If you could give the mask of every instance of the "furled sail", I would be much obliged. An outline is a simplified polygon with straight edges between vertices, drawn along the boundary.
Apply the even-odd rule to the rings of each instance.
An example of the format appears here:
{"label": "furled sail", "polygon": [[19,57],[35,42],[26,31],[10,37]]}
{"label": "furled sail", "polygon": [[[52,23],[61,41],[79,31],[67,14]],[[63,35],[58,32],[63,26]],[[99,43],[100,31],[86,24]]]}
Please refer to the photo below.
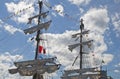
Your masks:
{"label": "furled sail", "polygon": [[60,64],[55,64],[57,65],[47,65],[43,66],[35,65],[31,67],[19,67],[16,69],[9,69],[9,72],[12,74],[16,74],[17,72],[22,76],[31,76],[35,74],[35,73],[44,74],[45,72],[50,73],[54,72],[60,68]]}
{"label": "furled sail", "polygon": [[31,60],[27,61],[15,62],[14,63],[16,67],[25,66],[27,66],[32,65],[30,66],[35,65],[44,65],[46,63],[54,63],[54,61],[56,57],[52,58],[42,59],[41,60],[37,59],[38,60]]}
{"label": "furled sail", "polygon": [[83,69],[78,69],[70,70],[66,70],[64,71],[66,75],[73,73],[78,73],[82,72],[80,73],[90,72],[94,72],[96,68],[85,68]]}
{"label": "furled sail", "polygon": [[24,30],[24,33],[27,34],[27,33],[31,34],[39,30],[45,29],[46,31],[48,29],[52,21],[51,20],[45,23],[42,23],[33,27],[29,28]]}
{"label": "furled sail", "polygon": [[94,40],[91,40],[84,42],[71,45],[68,46],[68,48],[72,53],[72,50],[79,46],[80,44],[84,45],[88,45],[87,44],[92,42]]}
{"label": "furled sail", "polygon": [[79,46],[80,44],[81,43],[76,43],[78,44],[68,45],[68,49],[72,52],[72,50]]}
{"label": "furled sail", "polygon": [[[100,72],[95,69],[97,68],[83,68],[85,69],[81,69],[67,70],[63,71],[65,72],[61,78],[64,79],[88,79],[86,78],[95,79],[93,78],[97,79],[95,78],[98,77],[100,74]],[[80,76],[79,73],[82,73]]]}
{"label": "furled sail", "polygon": [[46,17],[49,12],[49,11],[42,13],[32,17],[28,18],[29,21],[28,24],[31,23],[32,19],[36,18],[40,16],[44,18]]}
{"label": "furled sail", "polygon": [[83,33],[77,33],[72,35],[72,38],[76,38],[77,36],[83,34],[81,35],[85,34],[89,34],[87,33],[91,30],[87,30],[85,31],[81,32]]}
{"label": "furled sail", "polygon": [[[87,78],[94,79],[99,79],[100,74],[83,74],[85,75],[80,75],[68,76],[60,77],[63,79],[89,79]],[[105,79],[106,79],[106,78],[105,77]]]}
{"label": "furled sail", "polygon": [[73,76],[68,76],[60,77],[63,79],[87,79],[87,76],[83,76],[75,75]]}

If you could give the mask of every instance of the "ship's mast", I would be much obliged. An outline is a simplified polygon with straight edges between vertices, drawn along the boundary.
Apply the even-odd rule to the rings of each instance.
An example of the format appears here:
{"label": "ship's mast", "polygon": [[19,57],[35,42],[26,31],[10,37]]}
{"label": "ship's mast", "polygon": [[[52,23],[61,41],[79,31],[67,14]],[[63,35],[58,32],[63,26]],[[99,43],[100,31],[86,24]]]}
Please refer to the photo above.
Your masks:
{"label": "ship's mast", "polygon": [[82,18],[80,22],[81,23],[80,28],[80,34],[81,32],[80,37],[80,54],[79,52],[80,56],[80,69],[82,69],[82,31],[84,27],[83,20]]}
{"label": "ship's mast", "polygon": [[[30,60],[18,62],[14,62],[14,65],[18,68],[9,69],[9,73],[14,74],[18,73],[22,76],[33,76],[33,79],[44,79],[43,76],[44,73],[45,75],[45,72],[50,73],[52,73],[58,70],[59,69],[61,64],[57,64],[56,61],[55,63],[56,57],[48,58],[40,58],[38,57],[38,53],[40,53],[40,55],[43,54],[45,54],[46,51],[45,51],[44,47],[39,45],[41,43],[39,42],[43,42],[40,40],[44,40],[40,38],[41,30],[45,29],[46,30],[48,29],[52,21],[53,20],[51,20],[47,22],[42,23],[41,20],[41,18],[46,18],[48,11],[46,12],[42,12],[42,5],[43,5],[42,1],[38,1],[39,5],[39,14],[32,17],[28,18],[29,22],[27,23],[31,23],[32,21],[32,19],[37,18],[38,18],[38,24],[32,27],[28,28],[24,30],[23,30],[25,34],[32,34],[36,32],[37,32],[36,39],[37,43],[36,46],[36,50],[34,60]],[[43,48],[40,48],[41,47]],[[40,51],[41,50],[43,51]]]}
{"label": "ship's mast", "polygon": [[[40,34],[40,30],[37,31],[36,40],[37,42],[36,47],[35,60],[39,59],[38,58],[38,49],[40,41],[40,36],[39,38]],[[41,75],[37,73],[34,75],[33,74],[33,79],[43,79],[43,75]],[[39,5],[39,14],[41,14],[42,10],[42,5],[43,5],[42,1],[38,1]],[[38,26],[40,23],[41,15],[40,17],[39,15],[38,20]]]}
{"label": "ship's mast", "polygon": [[[38,55],[38,49],[40,41],[39,35],[40,37],[40,30],[38,30],[37,33],[36,38],[37,44],[36,48],[35,59],[37,59]],[[39,1],[39,14],[41,14],[42,8],[42,1]],[[41,15],[40,17],[39,15],[38,20],[38,26],[40,23]]]}
{"label": "ship's mast", "polygon": [[[87,45],[89,49],[91,46],[91,44],[93,40],[91,40],[83,41],[83,39],[84,35],[88,34],[90,30],[84,30],[83,18],[82,20],[81,18],[80,23],[80,32],[78,33],[73,34],[72,37],[72,38],[76,38],[75,42],[76,41],[79,39],[79,43],[74,44],[70,45],[68,45],[68,48],[72,53],[73,49],[74,49],[78,47],[80,48],[79,53],[79,54],[75,59],[72,65],[73,66],[78,58],[80,54],[79,68],[78,69],[74,69],[64,70],[64,74],[62,75],[61,79],[108,79],[107,75],[107,71],[102,70],[98,70],[96,67],[92,68],[91,66],[91,68],[83,67],[84,66],[83,63],[83,56],[88,54],[86,50],[83,50],[83,48],[86,44]],[[111,78],[112,77],[108,78],[111,79]]]}
{"label": "ship's mast", "polygon": [[[72,38],[76,38],[76,39],[80,38],[80,39],[79,43],[78,43],[71,45],[68,46],[68,48],[72,53],[72,50],[78,47],[79,45],[80,47],[79,54],[80,56],[79,69],[67,70],[66,70],[64,75],[62,75],[64,76],[60,78],[65,79],[70,79],[68,78],[73,79],[83,79],[87,78],[87,75],[83,75],[82,73],[84,73],[88,71],[94,71],[95,68],[83,68],[83,54],[89,54],[85,52],[83,52],[83,46],[86,45],[87,45],[93,41],[94,40],[91,40],[83,42],[83,35],[90,33],[89,32],[89,30],[84,30],[83,18],[82,20],[81,18],[80,23],[80,32],[72,35]],[[74,61],[72,65],[73,66],[79,56],[77,56]],[[72,74],[78,74],[76,75],[70,75]]]}
{"label": "ship's mast", "polygon": [[[82,43],[82,39],[83,35],[82,37],[82,31],[84,28],[83,19],[81,19],[80,24],[80,34],[81,32],[80,37],[80,54],[79,52],[80,56],[80,71],[82,69],[82,63],[83,57],[82,48],[83,50]],[[79,73],[79,78],[82,79],[81,77],[83,77],[81,75],[83,74],[80,72]]]}

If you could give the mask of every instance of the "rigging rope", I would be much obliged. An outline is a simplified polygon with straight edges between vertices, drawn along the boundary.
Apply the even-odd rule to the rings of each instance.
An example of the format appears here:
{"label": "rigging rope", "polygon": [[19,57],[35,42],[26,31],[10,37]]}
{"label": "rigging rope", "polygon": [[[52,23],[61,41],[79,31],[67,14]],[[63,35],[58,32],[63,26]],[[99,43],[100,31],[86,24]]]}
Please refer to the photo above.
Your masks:
{"label": "rigging rope", "polygon": [[[6,20],[10,19],[15,16],[22,12],[23,12],[33,7],[33,6],[37,6],[34,4],[30,6],[21,10],[19,10],[16,12],[6,17],[1,19],[3,22],[8,21]],[[1,20],[0,23],[1,24],[2,24]]]}
{"label": "rigging rope", "polygon": [[56,12],[56,13],[64,15],[65,17],[75,22],[79,22],[81,21],[77,20],[71,16],[67,13],[63,12],[60,12],[60,10],[55,10],[54,7],[52,7],[49,3],[48,4],[46,0],[43,1],[46,6],[50,9]]}

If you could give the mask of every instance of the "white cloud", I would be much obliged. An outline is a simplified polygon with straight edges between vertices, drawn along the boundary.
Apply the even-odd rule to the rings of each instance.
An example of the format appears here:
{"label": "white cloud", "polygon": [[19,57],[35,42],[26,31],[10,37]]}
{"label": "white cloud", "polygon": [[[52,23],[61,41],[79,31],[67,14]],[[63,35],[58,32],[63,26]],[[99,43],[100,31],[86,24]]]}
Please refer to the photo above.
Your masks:
{"label": "white cloud", "polygon": [[100,32],[98,33],[104,34],[104,32],[108,29],[108,25],[107,24],[109,21],[108,12],[107,14],[107,9],[103,8],[97,8],[99,9],[95,8],[91,8],[83,17],[84,21],[86,27],[84,27],[93,31]]}
{"label": "white cloud", "polygon": [[[78,31],[67,31],[62,34],[49,34],[51,33],[46,34],[46,37],[49,38],[48,45],[49,45],[47,53],[48,52],[50,55],[57,56],[58,60],[63,65],[67,68],[70,68],[76,56],[78,55],[79,51],[79,47],[74,50],[72,51],[74,52],[70,52],[68,49],[68,45],[74,44],[78,42],[77,40],[75,43],[74,39],[71,39],[71,35],[77,32],[80,32]],[[90,54],[88,57],[88,62],[89,62],[91,66],[96,66],[96,62],[97,64],[97,66],[100,66],[101,65],[101,61],[104,60],[105,62],[104,66],[105,65],[106,65],[110,62],[112,61],[113,57],[113,55],[109,54],[107,54],[103,53],[107,50],[107,46],[104,41],[104,37],[101,35],[100,34],[96,35],[95,32],[89,32],[91,33],[87,36],[89,37],[85,37],[84,40],[89,39],[93,39],[93,41],[95,37],[94,46],[93,44],[94,49],[90,50],[88,50],[88,54],[89,52]],[[95,61],[96,60],[95,62],[94,59],[92,55],[92,51],[94,51],[96,59],[95,57]],[[76,63],[75,68],[76,67],[79,67],[77,66],[76,65],[78,65],[79,62]],[[86,51],[87,53],[87,50]]]}
{"label": "white cloud", "polygon": [[93,49],[95,54],[96,54],[95,57],[96,60],[98,60],[98,62],[95,61],[96,63],[100,65],[101,61],[104,60],[105,62],[104,66],[105,65],[106,65],[113,60],[113,55],[111,54],[104,54],[105,51],[107,51],[107,45],[104,40],[104,35],[106,31],[107,30],[109,29],[108,24],[109,21],[108,12],[106,8],[91,8],[90,10],[85,13],[87,14],[84,14],[82,18],[84,19],[85,30],[86,29],[90,29],[88,30],[92,31],[89,36],[89,39],[94,39]]}
{"label": "white cloud", "polygon": [[62,5],[56,5],[52,8],[56,11],[57,11],[58,14],[62,16],[64,16],[64,9]]}
{"label": "white cloud", "polygon": [[6,25],[5,24],[4,29],[12,34],[13,34],[18,31],[19,32],[23,32],[23,31],[10,25]]}
{"label": "white cloud", "polygon": [[[10,13],[15,13],[16,15],[19,15],[14,17],[13,20],[17,22],[21,22],[21,23],[28,22],[28,19],[32,15],[34,11],[34,7],[32,6],[33,3],[32,3],[32,1],[29,1],[29,4],[28,4],[28,1],[25,2],[25,1],[20,1],[18,4],[16,4],[12,2],[11,3],[6,3],[6,7],[7,7],[8,12],[10,12]],[[20,12],[20,10],[23,10],[24,9],[24,11],[23,12]],[[27,8],[29,8],[28,10]],[[31,3],[30,2],[31,2]],[[30,8],[29,7],[30,7]],[[27,10],[26,9],[27,9]]]}
{"label": "white cloud", "polygon": [[69,0],[72,4],[79,5],[83,4],[84,5],[89,4],[91,0]]}
{"label": "white cloud", "polygon": [[[103,58],[104,64],[110,63],[108,62],[111,62],[113,59],[113,55],[111,54],[103,54],[102,60]],[[107,62],[107,63],[106,63],[106,62]]]}
{"label": "white cloud", "polygon": [[[107,12],[107,10],[102,8],[98,9],[95,8],[91,9],[85,14],[83,18],[84,18],[85,22],[84,20],[85,28],[90,30],[91,31],[89,35],[83,39],[85,40],[92,39],[94,40],[93,44],[92,48],[93,46],[92,50],[87,50],[86,49],[86,53],[88,51],[90,54],[93,50],[96,56],[96,60],[95,62],[93,56],[91,56],[91,53],[88,58],[89,58],[91,62],[90,61],[91,66],[96,66],[97,63],[97,66],[100,66],[103,59],[105,62],[104,66],[105,65],[106,65],[110,62],[112,61],[113,57],[114,56],[110,54],[106,54],[103,52],[107,51],[107,46],[104,40],[104,34],[107,29],[109,29],[107,25],[108,21],[109,23],[109,18]],[[78,54],[79,50],[79,48],[75,50],[72,52],[71,53],[68,49],[68,45],[77,43],[78,41],[75,42],[74,39],[71,39],[71,35],[77,32],[80,32],[78,31],[67,31],[62,34],[49,34],[51,33],[46,34],[46,37],[49,38],[49,42],[48,40],[49,45],[48,49],[50,50],[46,51],[51,55],[59,57],[58,58],[58,59],[62,65],[63,65],[67,68],[70,68],[75,58]],[[74,66],[77,67],[76,65],[79,65],[77,64]]]}
{"label": "white cloud", "polygon": [[19,32],[23,33],[23,31],[21,29],[14,27],[13,26],[6,23],[1,20],[0,19],[0,24],[1,22],[0,27],[2,28],[6,31],[10,33],[10,34],[14,34],[15,32]]}
{"label": "white cloud", "polygon": [[16,78],[19,79],[20,75],[19,77],[19,74],[13,75],[9,74],[8,69],[13,68],[15,68],[13,64],[14,61],[18,61],[24,58],[20,55],[12,55],[8,52],[7,52],[3,54],[0,54],[0,79],[12,79]]}
{"label": "white cloud", "polygon": [[116,36],[119,37],[120,35],[120,13],[114,13],[116,14],[112,16],[112,22],[114,26],[114,31],[116,32]]}
{"label": "white cloud", "polygon": [[4,23],[0,18],[0,26],[1,28],[3,23]]}
{"label": "white cloud", "polygon": [[84,10],[85,9],[81,8],[79,9],[82,14],[84,11]]}
{"label": "white cloud", "polygon": [[115,65],[115,67],[120,67],[120,63],[116,64],[118,65]]}
{"label": "white cloud", "polygon": [[119,70],[114,70],[114,72],[118,73],[119,72],[120,72]]}

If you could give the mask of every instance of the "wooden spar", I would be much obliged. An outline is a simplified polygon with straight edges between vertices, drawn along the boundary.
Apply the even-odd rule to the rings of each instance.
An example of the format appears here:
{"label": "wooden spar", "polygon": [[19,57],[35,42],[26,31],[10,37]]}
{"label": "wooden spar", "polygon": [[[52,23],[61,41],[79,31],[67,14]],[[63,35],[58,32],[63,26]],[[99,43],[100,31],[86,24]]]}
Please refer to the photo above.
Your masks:
{"label": "wooden spar", "polygon": [[43,23],[37,25],[30,28],[24,30],[24,33],[27,34],[31,34],[38,31],[43,29],[47,30],[50,25],[52,21],[50,19],[50,21]]}

